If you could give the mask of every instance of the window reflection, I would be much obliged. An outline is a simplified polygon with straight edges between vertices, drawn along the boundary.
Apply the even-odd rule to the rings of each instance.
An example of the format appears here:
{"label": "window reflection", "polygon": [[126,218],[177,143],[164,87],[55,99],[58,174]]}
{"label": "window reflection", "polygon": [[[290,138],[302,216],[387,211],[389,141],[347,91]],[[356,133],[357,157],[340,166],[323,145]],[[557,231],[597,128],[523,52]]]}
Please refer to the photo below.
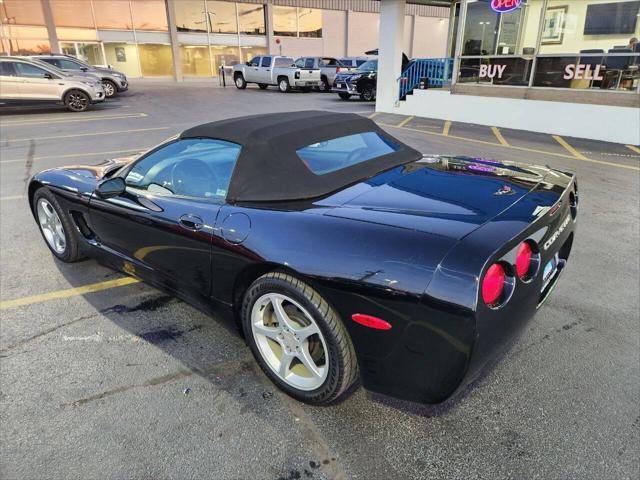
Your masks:
{"label": "window reflection", "polygon": [[237,33],[236,3],[228,2],[207,0],[208,19],[210,31],[212,33]]}
{"label": "window reflection", "polygon": [[93,17],[91,2],[90,0],[49,0],[54,20],[56,27],[74,27],[95,28]]}
{"label": "window reflection", "polygon": [[268,49],[264,47],[240,46],[241,54],[241,58],[239,63],[246,62],[257,56],[268,55]]}
{"label": "window reflection", "polygon": [[96,24],[98,28],[109,29],[120,29],[131,30],[133,25],[131,18],[129,4],[128,0],[111,0],[107,1],[93,2],[95,15]]}
{"label": "window reflection", "polygon": [[322,37],[322,12],[321,10],[305,8],[298,8],[298,21],[299,37],[307,37],[318,38]]}
{"label": "window reflection", "polygon": [[158,44],[139,44],[138,47],[141,67],[143,76],[169,76],[173,75],[173,65],[171,49],[170,45]]}
{"label": "window reflection", "polygon": [[238,10],[239,28],[241,34],[256,35],[265,35],[266,32],[265,27],[265,12],[264,5],[258,4],[251,4],[237,3]]}
{"label": "window reflection", "polygon": [[119,71],[130,77],[140,77],[141,73],[138,56],[138,50],[136,44],[119,42],[120,43],[104,43],[104,48],[107,64],[112,66],[115,70]]}
{"label": "window reflection", "polygon": [[46,54],[51,53],[50,44],[48,40],[38,39],[39,40],[25,39],[6,39],[12,55],[27,55]]}
{"label": "window reflection", "polygon": [[134,29],[156,31],[167,31],[168,29],[165,0],[131,0],[131,8],[133,13]]}
{"label": "window reflection", "polygon": [[186,76],[211,76],[211,66],[208,46],[196,46],[182,45],[180,48],[181,62],[183,74]]}
{"label": "window reflection", "polygon": [[207,32],[207,25],[205,13],[205,0],[182,0],[174,3],[176,18],[176,27],[179,32]]}
{"label": "window reflection", "polygon": [[39,2],[19,0],[3,0],[0,4],[0,16],[3,24],[12,25],[44,25],[44,18],[41,3]]}
{"label": "window reflection", "polygon": [[290,7],[274,6],[273,11],[274,35],[279,36],[297,36],[297,7]]}

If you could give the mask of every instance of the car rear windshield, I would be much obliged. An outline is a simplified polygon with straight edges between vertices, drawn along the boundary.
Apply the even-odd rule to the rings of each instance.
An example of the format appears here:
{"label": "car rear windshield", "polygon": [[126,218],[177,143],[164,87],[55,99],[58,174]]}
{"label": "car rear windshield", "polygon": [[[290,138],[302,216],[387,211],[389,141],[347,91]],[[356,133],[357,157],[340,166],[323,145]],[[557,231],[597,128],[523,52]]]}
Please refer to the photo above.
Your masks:
{"label": "car rear windshield", "polygon": [[290,57],[279,57],[275,59],[274,66],[277,67],[289,67],[293,65],[294,63],[294,59]]}
{"label": "car rear windshield", "polygon": [[375,132],[364,132],[356,134],[337,138],[312,144],[296,151],[297,154],[314,174],[321,175],[333,172],[398,151],[400,146]]}

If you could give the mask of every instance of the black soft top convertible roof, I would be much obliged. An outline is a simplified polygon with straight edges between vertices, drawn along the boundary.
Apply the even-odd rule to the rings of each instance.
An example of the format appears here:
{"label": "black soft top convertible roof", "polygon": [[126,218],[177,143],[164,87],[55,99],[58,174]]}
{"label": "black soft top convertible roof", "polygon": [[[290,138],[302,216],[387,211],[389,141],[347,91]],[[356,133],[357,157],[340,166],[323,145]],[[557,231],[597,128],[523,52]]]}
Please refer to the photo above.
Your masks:
{"label": "black soft top convertible roof", "polygon": [[[226,200],[232,203],[295,200],[320,197],[362,180],[372,177],[380,172],[422,158],[420,153],[402,143],[381,129],[371,120],[355,114],[337,113],[321,111],[303,111],[299,112],[264,114],[230,119],[203,124],[184,131],[179,138],[210,138],[223,140],[239,144],[242,148],[233,172]],[[297,154],[297,150],[315,143],[364,132],[374,132],[399,146],[397,151],[332,172],[321,175],[314,174]]]}

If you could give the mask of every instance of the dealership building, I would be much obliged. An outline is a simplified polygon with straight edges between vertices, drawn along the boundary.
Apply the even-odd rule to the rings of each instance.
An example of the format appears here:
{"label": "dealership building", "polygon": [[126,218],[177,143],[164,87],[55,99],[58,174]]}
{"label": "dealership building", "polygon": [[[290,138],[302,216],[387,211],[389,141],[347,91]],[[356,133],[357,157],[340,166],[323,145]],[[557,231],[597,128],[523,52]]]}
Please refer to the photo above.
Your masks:
{"label": "dealership building", "polygon": [[[364,52],[378,48],[380,2],[371,0],[245,0],[241,2],[214,0],[0,0],[2,53],[15,55],[59,52],[77,56],[95,65],[107,64],[131,77],[173,77],[177,80],[218,76],[220,66],[245,62],[257,55],[281,53],[290,56],[364,56]],[[440,5],[404,5],[403,48],[408,56],[424,58],[445,56],[446,52],[450,8]]]}

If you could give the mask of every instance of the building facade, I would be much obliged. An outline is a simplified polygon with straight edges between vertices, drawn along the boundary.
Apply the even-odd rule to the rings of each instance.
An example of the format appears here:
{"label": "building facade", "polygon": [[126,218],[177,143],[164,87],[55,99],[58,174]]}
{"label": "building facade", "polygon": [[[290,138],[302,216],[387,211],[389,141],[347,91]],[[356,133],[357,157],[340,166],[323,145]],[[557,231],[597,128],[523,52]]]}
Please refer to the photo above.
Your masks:
{"label": "building facade", "polygon": [[[17,55],[57,52],[74,55],[96,65],[109,65],[131,77],[203,78],[217,76],[220,67],[246,61],[257,55],[269,53],[286,55],[363,56],[365,51],[378,48],[379,2],[370,0],[245,0],[241,2],[222,0],[0,0],[0,28],[1,53]],[[446,52],[450,8],[424,5],[407,5],[405,9],[406,20],[403,32],[404,52],[411,57],[443,56]]]}

